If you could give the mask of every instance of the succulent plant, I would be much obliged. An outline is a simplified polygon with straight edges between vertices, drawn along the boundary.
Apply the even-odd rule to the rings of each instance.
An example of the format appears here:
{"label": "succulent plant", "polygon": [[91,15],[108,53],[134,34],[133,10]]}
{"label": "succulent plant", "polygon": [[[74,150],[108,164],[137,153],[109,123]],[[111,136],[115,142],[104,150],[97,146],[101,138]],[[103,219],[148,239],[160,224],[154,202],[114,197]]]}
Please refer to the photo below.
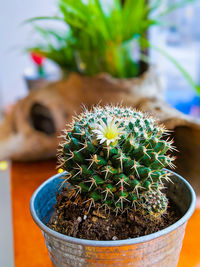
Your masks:
{"label": "succulent plant", "polygon": [[[150,61],[148,50],[149,47],[155,50],[170,61],[178,69],[193,88],[200,94],[200,88],[185,69],[171,56],[167,52],[163,50],[146,37],[150,29],[157,26],[166,25],[166,15],[179,8],[184,7],[188,3],[195,2],[195,0],[183,0],[169,1],[166,5],[160,0],[144,1],[146,0],[111,0],[107,1],[103,0],[58,0],[53,2],[57,4],[57,9],[56,15],[31,18],[27,22],[32,23],[37,36],[37,44],[33,46],[33,38],[31,38],[31,46],[26,50],[40,54],[53,61],[67,74],[72,71],[81,72],[82,74],[92,76],[99,73],[106,72],[115,77],[122,78],[137,77],[145,71]],[[53,24],[48,24],[50,19]]]}
{"label": "succulent plant", "polygon": [[147,115],[130,108],[124,108],[120,106],[108,106],[104,107],[93,107],[91,111],[86,110],[77,117],[74,118],[72,123],[64,131],[64,140],[60,145],[58,157],[60,170],[67,170],[64,182],[68,181],[72,186],[69,197],[74,199],[76,203],[81,203],[86,205],[89,209],[96,206],[108,209],[118,213],[133,209],[154,218],[159,217],[166,212],[168,204],[168,200],[166,196],[162,191],[164,184],[164,180],[170,180],[170,174],[164,167],[169,166],[173,168],[174,166],[173,162],[174,158],[166,152],[174,150],[173,141],[165,137],[170,134],[163,126],[159,126],[153,118]]}

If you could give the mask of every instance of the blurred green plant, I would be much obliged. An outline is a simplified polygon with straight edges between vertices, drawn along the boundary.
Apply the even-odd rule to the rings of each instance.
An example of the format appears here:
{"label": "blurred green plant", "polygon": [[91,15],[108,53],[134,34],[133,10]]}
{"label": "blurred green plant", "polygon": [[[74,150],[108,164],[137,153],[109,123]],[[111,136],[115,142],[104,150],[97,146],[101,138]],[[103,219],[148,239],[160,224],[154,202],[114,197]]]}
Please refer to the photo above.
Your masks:
{"label": "blurred green plant", "polygon": [[[194,2],[196,0],[181,0],[165,9],[161,8],[162,0],[127,0],[123,1],[117,0],[58,0],[58,15],[50,17],[35,17],[27,21],[33,23],[43,20],[55,20],[60,22],[67,26],[65,30],[59,33],[58,29],[54,27],[48,28],[34,25],[35,29],[42,37],[44,43],[28,48],[28,51],[33,51],[43,55],[58,64],[62,69],[67,70],[80,72],[86,75],[93,75],[102,72],[109,72],[112,76],[121,78],[136,77],[143,71],[141,67],[144,61],[148,61],[147,51],[148,47],[155,47],[149,43],[147,36],[148,29],[152,26],[161,24],[164,16],[176,9],[190,2]],[[166,53],[162,52],[177,67],[192,86],[198,91],[200,91],[186,71],[180,66],[178,62]],[[161,52],[160,48],[156,49]]]}

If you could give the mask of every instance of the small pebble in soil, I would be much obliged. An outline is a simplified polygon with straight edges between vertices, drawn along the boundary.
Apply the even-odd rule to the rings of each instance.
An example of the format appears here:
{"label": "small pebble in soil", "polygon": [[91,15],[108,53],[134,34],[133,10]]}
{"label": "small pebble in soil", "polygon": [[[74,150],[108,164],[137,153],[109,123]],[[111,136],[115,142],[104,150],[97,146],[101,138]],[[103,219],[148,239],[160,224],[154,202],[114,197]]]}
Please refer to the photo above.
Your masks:
{"label": "small pebble in soil", "polygon": [[79,216],[77,219],[78,222],[81,222],[82,220],[81,216],[80,218]]}
{"label": "small pebble in soil", "polygon": [[114,241],[118,239],[116,236],[113,236],[112,240],[114,240]]}

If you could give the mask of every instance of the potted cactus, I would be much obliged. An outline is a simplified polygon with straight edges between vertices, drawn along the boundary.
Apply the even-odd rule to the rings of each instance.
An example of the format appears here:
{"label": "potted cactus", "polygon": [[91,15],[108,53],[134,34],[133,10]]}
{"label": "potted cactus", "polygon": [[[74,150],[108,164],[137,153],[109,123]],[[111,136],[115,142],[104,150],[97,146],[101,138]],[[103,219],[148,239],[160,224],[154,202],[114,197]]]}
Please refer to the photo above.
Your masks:
{"label": "potted cactus", "polygon": [[186,223],[194,210],[195,204],[195,194],[190,185],[178,175],[166,169],[167,166],[174,168],[174,158],[169,151],[174,151],[173,141],[168,137],[169,133],[163,126],[158,125],[152,117],[130,108],[124,108],[120,106],[108,106],[104,107],[95,107],[90,111],[86,110],[74,119],[64,132],[63,140],[60,146],[58,155],[59,167],[59,174],[51,178],[38,188],[31,200],[31,212],[34,220],[43,231],[53,264],[60,267],[69,266],[164,266],[172,267],[177,265]]}

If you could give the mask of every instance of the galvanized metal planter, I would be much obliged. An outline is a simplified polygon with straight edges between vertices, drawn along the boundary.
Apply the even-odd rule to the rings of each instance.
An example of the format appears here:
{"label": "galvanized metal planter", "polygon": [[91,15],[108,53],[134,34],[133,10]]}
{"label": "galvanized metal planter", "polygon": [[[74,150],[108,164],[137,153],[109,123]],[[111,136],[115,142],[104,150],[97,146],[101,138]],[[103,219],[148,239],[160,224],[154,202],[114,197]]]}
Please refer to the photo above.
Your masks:
{"label": "galvanized metal planter", "polygon": [[173,183],[168,183],[168,195],[179,207],[183,215],[181,219],[174,224],[162,230],[152,234],[137,238],[117,241],[95,241],[75,238],[58,233],[52,230],[45,225],[51,217],[56,199],[55,197],[63,180],[61,178],[63,174],[56,175],[44,182],[35,192],[32,197],[30,204],[30,208],[32,216],[35,222],[41,229],[45,238],[45,242],[49,251],[49,254],[54,265],[57,267],[96,266],[113,266],[156,267],[173,267],[177,266],[178,261],[184,235],[186,224],[195,209],[196,196],[193,190],[189,183],[180,176],[172,172],[173,174],[172,179]]}

